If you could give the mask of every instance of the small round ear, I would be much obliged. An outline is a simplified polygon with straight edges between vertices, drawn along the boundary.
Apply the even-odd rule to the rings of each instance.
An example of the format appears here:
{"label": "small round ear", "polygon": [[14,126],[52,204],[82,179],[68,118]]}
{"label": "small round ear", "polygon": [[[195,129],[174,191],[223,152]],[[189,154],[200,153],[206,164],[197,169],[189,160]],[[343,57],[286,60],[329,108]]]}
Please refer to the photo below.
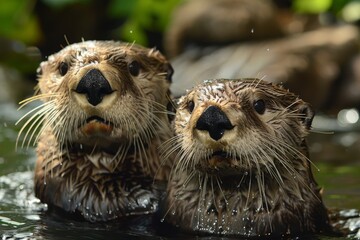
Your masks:
{"label": "small round ear", "polygon": [[159,65],[156,66],[159,67],[159,70],[166,72],[165,78],[170,82],[172,81],[172,76],[174,72],[174,70],[172,66],[165,57],[165,56],[160,53],[160,51],[159,51],[154,48],[153,48],[148,52],[147,57],[150,57],[150,59],[154,60],[158,63],[155,64],[158,64],[160,63],[160,67]]}
{"label": "small round ear", "polygon": [[167,72],[166,76],[166,80],[169,80],[167,81],[172,82],[172,78],[174,71],[174,70],[171,64],[169,63],[167,63],[166,66],[166,72]]}
{"label": "small round ear", "polygon": [[168,100],[167,107],[168,115],[168,119],[170,123],[174,120],[176,111],[176,106],[175,102],[171,99],[171,95],[169,90],[166,95]]}
{"label": "small round ear", "polygon": [[301,116],[301,120],[307,129],[310,129],[311,127],[312,121],[314,117],[315,113],[310,104],[306,103],[307,102],[302,102],[299,106],[299,112]]}

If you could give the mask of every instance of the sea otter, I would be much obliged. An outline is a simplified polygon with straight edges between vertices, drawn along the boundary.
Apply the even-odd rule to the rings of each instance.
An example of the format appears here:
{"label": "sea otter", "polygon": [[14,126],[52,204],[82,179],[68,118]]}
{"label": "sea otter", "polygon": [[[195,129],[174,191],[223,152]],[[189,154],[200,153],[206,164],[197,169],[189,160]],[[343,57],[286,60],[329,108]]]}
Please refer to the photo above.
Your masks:
{"label": "sea otter", "polygon": [[[38,71],[38,94],[24,101],[24,104],[37,100],[43,100],[42,104],[26,114],[32,116],[24,125],[20,133],[26,132],[23,140],[31,142],[34,138],[37,143],[37,160],[35,168],[35,195],[51,208],[61,209],[70,213],[80,213],[87,221],[107,221],[125,216],[142,214],[154,212],[158,205],[158,200],[152,186],[154,180],[166,180],[170,170],[171,161],[166,165],[161,165],[162,161],[157,148],[173,135],[170,125],[171,115],[169,111],[171,104],[169,87],[173,70],[166,58],[158,51],[133,44],[111,41],[86,41],[69,45],[40,64]],[[39,134],[34,133],[40,128]]]}
{"label": "sea otter", "polygon": [[185,231],[199,233],[225,235],[237,235],[249,237],[280,236],[292,236],[305,233],[314,233],[331,230],[327,210],[323,203],[319,187],[313,177],[305,138],[310,130],[314,113],[310,105],[282,87],[257,79],[219,79],[206,81],[195,87],[184,96],[180,98],[175,119],[175,136],[167,143],[165,155],[177,151],[177,155],[169,180],[162,213],[165,221]]}

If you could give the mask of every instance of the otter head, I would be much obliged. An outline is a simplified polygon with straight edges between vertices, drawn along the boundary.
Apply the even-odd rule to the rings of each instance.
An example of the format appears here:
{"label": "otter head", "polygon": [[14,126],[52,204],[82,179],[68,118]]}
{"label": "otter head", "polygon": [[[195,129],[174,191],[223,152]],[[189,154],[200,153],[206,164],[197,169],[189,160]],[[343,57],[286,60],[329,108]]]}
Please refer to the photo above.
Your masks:
{"label": "otter head", "polygon": [[69,45],[57,53],[48,57],[47,61],[42,62],[38,70],[39,78],[39,97],[45,101],[42,109],[38,113],[44,115],[44,126],[51,126],[57,139],[61,144],[65,144],[104,148],[115,149],[124,142],[131,142],[140,137],[144,141],[151,139],[155,132],[156,126],[161,126],[169,122],[166,111],[169,104],[169,85],[171,81],[172,70],[171,66],[159,52],[153,49],[149,49],[133,44],[108,41],[86,41],[80,43]]}
{"label": "otter head", "polygon": [[304,102],[295,95],[282,88],[257,79],[231,80],[220,79],[206,82],[194,88],[179,100],[179,105],[175,120],[175,126],[178,142],[176,147],[180,148],[180,159],[176,166],[176,170],[181,170],[185,168],[196,169],[200,172],[224,176],[238,175],[249,172],[260,172],[265,169],[276,176],[277,166],[281,165],[287,169],[292,169],[293,164],[289,162],[299,155],[306,155],[305,149],[301,149],[310,126],[313,116],[313,112],[308,104]]}

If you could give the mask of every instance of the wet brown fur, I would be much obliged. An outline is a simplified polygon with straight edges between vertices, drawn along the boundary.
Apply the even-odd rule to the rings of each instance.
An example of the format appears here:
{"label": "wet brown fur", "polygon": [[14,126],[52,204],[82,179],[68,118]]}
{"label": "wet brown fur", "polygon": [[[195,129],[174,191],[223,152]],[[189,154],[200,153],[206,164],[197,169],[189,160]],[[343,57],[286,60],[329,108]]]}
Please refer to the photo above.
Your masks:
{"label": "wet brown fur", "polygon": [[[186,231],[210,234],[251,236],[282,236],[331,231],[326,209],[323,204],[319,188],[313,177],[305,138],[311,126],[313,112],[310,106],[292,93],[280,87],[258,79],[242,79],[234,80],[218,79],[200,84],[180,99],[175,121],[176,136],[167,143],[165,153],[178,152],[168,185],[163,214],[165,221]],[[230,130],[226,130],[219,140],[212,139],[207,131],[196,129],[196,123],[208,106],[216,106],[224,112],[234,127]],[[265,113],[258,113],[254,108],[254,103],[260,99],[265,102]],[[222,155],[216,154],[222,151]]]}
{"label": "wet brown fur", "polygon": [[[24,142],[37,142],[37,159],[35,173],[35,194],[43,202],[71,213],[78,212],[86,219],[92,221],[106,221],[125,216],[150,213],[156,210],[158,200],[152,189],[153,180],[164,180],[168,177],[171,162],[160,167],[161,159],[158,153],[158,147],[172,136],[167,108],[169,104],[169,85],[171,80],[172,68],[165,58],[157,50],[145,48],[135,44],[107,41],[88,41],[70,45],[53,55],[49,56],[47,61],[42,62],[38,70],[39,74],[38,94],[24,102],[26,104],[35,100],[42,100],[43,104],[29,113],[34,115],[25,124],[21,132],[25,133]],[[89,104],[86,94],[79,93],[75,90],[81,78],[92,69],[98,69],[108,81],[113,91],[103,97],[102,102],[95,106]],[[140,67],[138,75],[134,76],[130,73],[129,65],[136,60]],[[60,66],[65,63],[68,67],[65,74],[61,74]],[[89,119],[94,116],[102,118],[101,122],[95,120],[89,123]],[[40,128],[39,135],[34,133]]]}

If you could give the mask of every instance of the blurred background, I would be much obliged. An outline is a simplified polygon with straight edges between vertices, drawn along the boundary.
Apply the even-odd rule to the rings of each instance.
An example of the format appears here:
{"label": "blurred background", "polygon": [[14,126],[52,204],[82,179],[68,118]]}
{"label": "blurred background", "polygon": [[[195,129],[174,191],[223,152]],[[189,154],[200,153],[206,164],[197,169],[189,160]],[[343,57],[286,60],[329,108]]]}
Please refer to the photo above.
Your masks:
{"label": "blurred background", "polygon": [[[316,178],[324,190],[324,199],[329,208],[336,209],[334,215],[346,216],[353,221],[340,224],[350,235],[359,237],[360,181],[360,123],[359,119],[360,97],[360,57],[359,53],[360,1],[355,0],[132,0],[0,0],[0,233],[3,239],[40,238],[55,239],[65,233],[70,238],[78,238],[83,232],[73,233],[82,229],[96,238],[100,238],[107,227],[97,229],[71,222],[64,223],[46,217],[42,210],[47,208],[32,195],[32,171],[35,161],[34,146],[15,149],[17,134],[24,121],[16,124],[17,120],[34,106],[18,110],[20,100],[32,95],[36,82],[36,70],[40,62],[69,44],[85,40],[115,40],[132,42],[159,49],[169,58],[175,70],[172,87],[173,96],[179,96],[198,82],[211,78],[223,77],[228,78],[255,77],[281,84],[312,104],[317,113],[309,139],[309,144]],[[134,235],[153,236],[155,232],[146,228],[144,234],[134,230],[129,231]],[[128,232],[118,230],[117,235],[127,236]]]}
{"label": "blurred background", "polygon": [[[40,61],[69,44],[85,40],[100,40],[111,39],[132,42],[159,49],[171,60],[175,70],[172,89],[175,96],[183,94],[184,90],[205,79],[219,77],[235,78],[246,77],[257,77],[265,80],[283,84],[309,102],[318,110],[334,115],[344,108],[359,107],[360,97],[360,69],[359,46],[360,4],[358,0],[215,0],[211,1],[201,0],[106,0],[102,1],[88,0],[0,0],[0,58],[1,80],[0,100],[11,99],[19,100],[24,97],[18,95],[29,89],[28,84],[33,84],[36,78],[35,73]],[[14,87],[12,83],[20,79],[25,80]]]}

